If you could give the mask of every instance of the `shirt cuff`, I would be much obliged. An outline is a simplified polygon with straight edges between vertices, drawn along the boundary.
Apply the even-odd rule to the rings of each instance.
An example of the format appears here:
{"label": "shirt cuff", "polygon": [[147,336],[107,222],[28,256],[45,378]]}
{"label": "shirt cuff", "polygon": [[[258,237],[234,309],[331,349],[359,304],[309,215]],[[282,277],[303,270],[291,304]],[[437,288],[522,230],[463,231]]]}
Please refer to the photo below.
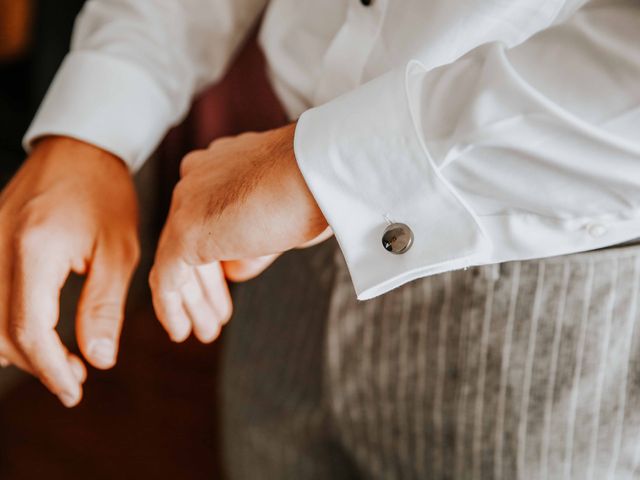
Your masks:
{"label": "shirt cuff", "polygon": [[[416,278],[477,264],[487,254],[488,243],[476,218],[437,169],[417,131],[408,100],[405,71],[393,71],[329,103],[305,112],[298,121],[294,147],[299,166],[311,191],[336,235],[350,272],[359,299],[364,300],[377,296]],[[414,236],[413,246],[405,254],[393,255],[382,246],[382,236],[388,222],[404,223],[412,229]]]}
{"label": "shirt cuff", "polygon": [[166,133],[173,115],[169,101],[161,89],[144,71],[133,64],[102,53],[83,51],[76,51],[67,55],[23,140],[23,146],[28,152],[37,138],[49,135],[60,135],[72,137],[97,146],[123,159],[132,171],[136,171],[151,154]]}

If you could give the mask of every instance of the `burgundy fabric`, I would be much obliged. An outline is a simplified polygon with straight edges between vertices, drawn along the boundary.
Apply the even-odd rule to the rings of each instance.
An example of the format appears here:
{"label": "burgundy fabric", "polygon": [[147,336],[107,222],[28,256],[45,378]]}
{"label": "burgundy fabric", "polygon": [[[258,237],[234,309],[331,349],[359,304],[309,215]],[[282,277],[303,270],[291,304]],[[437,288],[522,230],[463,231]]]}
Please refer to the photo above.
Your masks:
{"label": "burgundy fabric", "polygon": [[158,151],[160,165],[159,174],[161,215],[162,219],[168,205],[173,187],[178,178],[179,164],[184,155],[193,149],[205,148],[216,138],[233,135],[248,131],[263,131],[287,124],[287,117],[270,85],[266,72],[264,56],[258,46],[254,33],[237,56],[225,78],[218,84],[199,95],[188,117],[181,125],[170,132]]}

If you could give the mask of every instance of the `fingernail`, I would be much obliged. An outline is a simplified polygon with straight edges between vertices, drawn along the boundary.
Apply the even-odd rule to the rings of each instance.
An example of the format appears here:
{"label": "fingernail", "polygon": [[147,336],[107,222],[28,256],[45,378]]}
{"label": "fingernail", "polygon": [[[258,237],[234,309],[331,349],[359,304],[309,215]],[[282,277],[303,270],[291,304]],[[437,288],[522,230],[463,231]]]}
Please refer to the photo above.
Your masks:
{"label": "fingernail", "polygon": [[59,398],[63,405],[69,408],[75,406],[78,402],[78,397],[67,392],[62,392],[64,393],[59,394]]}
{"label": "fingernail", "polygon": [[100,340],[95,340],[90,343],[88,351],[88,356],[92,359],[94,363],[101,367],[107,368],[113,365],[115,360],[114,358],[115,350],[113,342],[107,339],[98,339]]}
{"label": "fingernail", "polygon": [[6,358],[0,357],[0,366],[1,368],[5,368],[9,366],[10,364],[10,363]]}

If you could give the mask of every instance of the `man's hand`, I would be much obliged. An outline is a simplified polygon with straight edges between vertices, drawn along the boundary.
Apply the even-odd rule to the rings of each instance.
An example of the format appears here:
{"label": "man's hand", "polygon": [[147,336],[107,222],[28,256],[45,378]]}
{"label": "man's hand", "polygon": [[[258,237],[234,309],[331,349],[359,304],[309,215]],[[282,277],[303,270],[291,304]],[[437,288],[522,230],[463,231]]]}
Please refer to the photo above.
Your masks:
{"label": "man's hand", "polygon": [[263,133],[250,133],[214,141],[208,149],[189,153],[181,164],[181,179],[175,189],[169,216],[161,237],[150,279],[154,306],[161,322],[175,341],[182,341],[193,331],[202,342],[210,342],[218,336],[221,326],[230,318],[232,306],[225,279],[243,280],[262,272],[280,252],[308,244],[319,237],[326,238],[330,231],[298,168],[293,149],[294,124],[283,128]]}
{"label": "man's hand", "polygon": [[130,279],[138,260],[139,250],[137,235],[137,203],[130,173],[119,159],[95,147],[69,138],[51,137],[40,141],[31,155],[0,196],[0,357],[4,364],[11,363],[37,376],[68,407],[80,402],[86,371],[81,359],[67,351],[55,330],[59,317],[59,298],[61,289],[71,271],[88,276],[78,305],[77,330],[79,347],[89,362],[99,368],[109,368],[114,364],[123,316],[123,308]]}

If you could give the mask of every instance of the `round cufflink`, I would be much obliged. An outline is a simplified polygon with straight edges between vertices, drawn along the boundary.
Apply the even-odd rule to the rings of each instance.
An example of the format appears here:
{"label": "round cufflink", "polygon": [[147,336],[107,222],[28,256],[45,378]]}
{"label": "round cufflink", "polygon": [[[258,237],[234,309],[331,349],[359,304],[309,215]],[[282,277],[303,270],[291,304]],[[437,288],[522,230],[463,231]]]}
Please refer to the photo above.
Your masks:
{"label": "round cufflink", "polygon": [[382,246],[389,252],[395,254],[404,254],[410,249],[413,243],[413,232],[406,224],[400,223],[390,223],[385,229],[382,238]]}

